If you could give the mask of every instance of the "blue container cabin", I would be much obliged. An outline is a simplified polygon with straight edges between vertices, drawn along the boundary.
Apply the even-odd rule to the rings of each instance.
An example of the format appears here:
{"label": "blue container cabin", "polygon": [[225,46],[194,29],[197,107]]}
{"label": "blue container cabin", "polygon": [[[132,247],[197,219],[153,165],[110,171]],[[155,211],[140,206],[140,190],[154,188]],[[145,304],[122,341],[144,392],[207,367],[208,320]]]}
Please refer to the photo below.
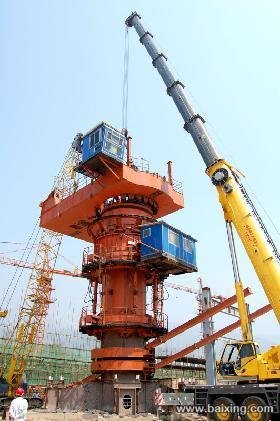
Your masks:
{"label": "blue container cabin", "polygon": [[120,165],[124,163],[126,146],[126,137],[120,132],[106,123],[102,122],[93,129],[84,135],[81,140],[81,148],[82,160],[77,170],[78,172],[87,173],[86,169],[92,171],[102,174],[106,172],[107,168],[99,157],[104,159],[110,165]]}
{"label": "blue container cabin", "polygon": [[160,270],[168,274],[180,274],[193,272],[197,272],[196,255],[196,240],[190,236],[185,234],[179,230],[162,221],[151,224],[145,224],[140,227],[141,235],[141,239],[140,258],[142,262],[148,263]]}

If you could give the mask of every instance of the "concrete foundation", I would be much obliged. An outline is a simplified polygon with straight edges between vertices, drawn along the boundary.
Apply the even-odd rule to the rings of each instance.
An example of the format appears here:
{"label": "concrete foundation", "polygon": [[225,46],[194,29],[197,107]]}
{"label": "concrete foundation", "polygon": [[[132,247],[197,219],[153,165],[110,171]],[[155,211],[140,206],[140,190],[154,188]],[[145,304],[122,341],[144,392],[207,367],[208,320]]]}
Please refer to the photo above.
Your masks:
{"label": "concrete foundation", "polygon": [[48,390],[47,395],[46,407],[50,411],[60,410],[64,412],[75,411],[89,411],[98,410],[121,415],[135,415],[141,413],[156,413],[156,408],[153,400],[155,389],[161,387],[164,392],[166,387],[160,383],[160,380],[142,381],[134,385],[122,383],[109,382],[91,382],[87,384],[69,388],[52,388]]}

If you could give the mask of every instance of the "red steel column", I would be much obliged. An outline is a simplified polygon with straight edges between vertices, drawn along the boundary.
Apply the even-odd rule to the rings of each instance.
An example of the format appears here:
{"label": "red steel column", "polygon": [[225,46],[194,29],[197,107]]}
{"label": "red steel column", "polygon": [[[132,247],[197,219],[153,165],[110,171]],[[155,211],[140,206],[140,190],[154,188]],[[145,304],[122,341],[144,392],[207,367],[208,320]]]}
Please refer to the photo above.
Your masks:
{"label": "red steel column", "polygon": [[[145,348],[147,339],[159,336],[167,331],[163,318],[159,311],[162,307],[162,282],[160,274],[141,263],[139,258],[140,224],[154,222],[153,211],[155,203],[141,195],[130,197],[124,195],[107,200],[98,212],[99,217],[87,228],[94,244],[94,251],[83,268],[84,273],[88,270],[87,276],[93,284],[97,281],[99,285],[100,293],[93,295],[93,304],[90,312],[83,313],[87,315],[81,318],[81,331],[94,336],[101,340],[101,349],[92,349],[92,373],[102,373],[102,379],[111,379],[116,375],[124,380],[131,381],[138,373],[142,378],[154,372],[154,350],[150,351]],[[151,289],[152,305],[148,312],[146,292],[149,285]]]}

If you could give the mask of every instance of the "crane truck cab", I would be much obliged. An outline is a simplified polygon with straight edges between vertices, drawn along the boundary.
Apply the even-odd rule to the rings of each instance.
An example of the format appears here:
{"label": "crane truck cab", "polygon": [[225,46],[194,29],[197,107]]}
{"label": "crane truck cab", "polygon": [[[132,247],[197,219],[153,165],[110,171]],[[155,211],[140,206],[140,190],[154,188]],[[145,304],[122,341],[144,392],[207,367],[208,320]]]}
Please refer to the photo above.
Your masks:
{"label": "crane truck cab", "polygon": [[252,365],[255,367],[257,362],[257,355],[260,355],[259,347],[257,343],[249,341],[239,341],[235,342],[231,342],[226,344],[222,353],[220,361],[218,365],[218,373],[224,377],[233,377],[238,375],[238,373],[242,372],[244,376],[250,375],[251,377]]}
{"label": "crane truck cab", "polygon": [[218,364],[218,373],[225,379],[236,380],[239,382],[252,382],[256,381],[260,382],[273,381],[279,381],[280,375],[279,369],[280,353],[280,346],[271,347],[267,352],[261,353],[258,344],[252,341],[235,341],[225,345],[221,358]]}

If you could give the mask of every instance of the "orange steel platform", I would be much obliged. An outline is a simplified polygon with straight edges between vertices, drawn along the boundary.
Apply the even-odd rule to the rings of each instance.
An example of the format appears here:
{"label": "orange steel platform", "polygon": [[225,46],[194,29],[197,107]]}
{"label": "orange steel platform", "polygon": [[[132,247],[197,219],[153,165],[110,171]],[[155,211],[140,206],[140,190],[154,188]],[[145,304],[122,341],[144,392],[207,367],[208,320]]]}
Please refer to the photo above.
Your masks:
{"label": "orange steel platform", "polygon": [[150,202],[154,201],[157,207],[156,218],[163,217],[184,207],[183,195],[175,190],[167,179],[155,173],[148,173],[144,171],[140,171],[126,165],[122,165],[115,168],[103,175],[92,181],[87,185],[63,200],[59,193],[53,191],[45,201],[41,203],[41,226],[48,229],[73,237],[79,238],[88,242],[92,242],[92,237],[87,231],[87,227],[96,217],[95,210],[103,207],[106,200],[110,198],[125,194],[135,196],[140,195],[146,198]]}

